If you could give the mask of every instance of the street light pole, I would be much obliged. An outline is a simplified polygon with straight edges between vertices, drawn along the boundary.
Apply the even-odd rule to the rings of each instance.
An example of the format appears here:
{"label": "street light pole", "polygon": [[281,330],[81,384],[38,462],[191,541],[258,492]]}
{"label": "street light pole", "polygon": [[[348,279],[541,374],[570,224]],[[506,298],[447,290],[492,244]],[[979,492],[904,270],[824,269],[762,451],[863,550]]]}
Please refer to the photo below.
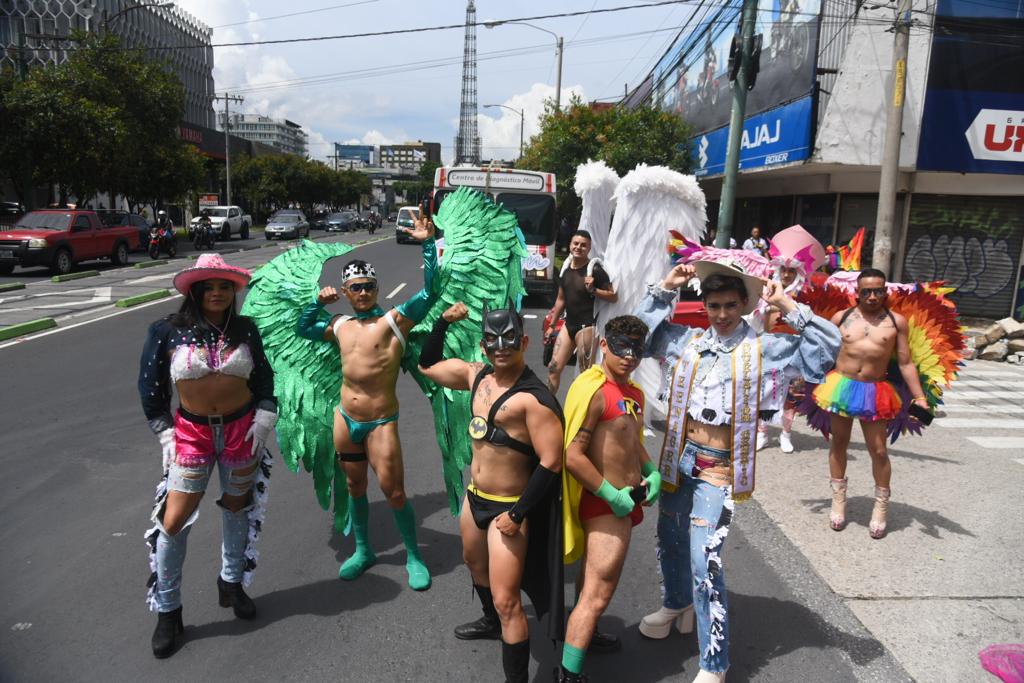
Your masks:
{"label": "street light pole", "polygon": [[484,104],[483,108],[494,108],[498,107],[510,110],[519,115],[521,119],[520,132],[519,159],[521,159],[523,154],[524,134],[525,113],[525,109],[517,109],[505,105],[497,104]]}
{"label": "street light pole", "polygon": [[482,22],[485,28],[491,29],[503,25],[523,25],[549,34],[555,38],[556,42],[557,65],[556,86],[556,111],[560,111],[560,101],[562,74],[562,67],[564,42],[563,37],[552,31],[530,23],[521,21],[512,21],[490,20]]}
{"label": "street light pole", "polygon": [[224,114],[225,150],[225,156],[226,206],[231,206],[230,156],[230,137],[229,132],[230,128],[229,109],[229,103],[233,101],[240,103],[244,101],[244,98],[237,96],[231,96],[228,92],[223,95],[215,95],[213,99],[218,100],[223,99],[225,104]]}

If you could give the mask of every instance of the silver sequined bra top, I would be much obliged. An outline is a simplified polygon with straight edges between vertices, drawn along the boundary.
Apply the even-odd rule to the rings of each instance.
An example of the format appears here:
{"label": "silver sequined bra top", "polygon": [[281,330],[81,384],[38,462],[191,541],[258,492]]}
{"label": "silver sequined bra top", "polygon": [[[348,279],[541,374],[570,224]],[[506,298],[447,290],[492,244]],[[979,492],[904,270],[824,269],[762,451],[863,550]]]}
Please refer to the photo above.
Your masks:
{"label": "silver sequined bra top", "polygon": [[170,375],[173,381],[196,379],[212,374],[217,373],[248,379],[254,367],[254,363],[248,345],[243,343],[233,350],[215,347],[212,354],[208,347],[195,344],[181,345],[175,348],[171,358]]}

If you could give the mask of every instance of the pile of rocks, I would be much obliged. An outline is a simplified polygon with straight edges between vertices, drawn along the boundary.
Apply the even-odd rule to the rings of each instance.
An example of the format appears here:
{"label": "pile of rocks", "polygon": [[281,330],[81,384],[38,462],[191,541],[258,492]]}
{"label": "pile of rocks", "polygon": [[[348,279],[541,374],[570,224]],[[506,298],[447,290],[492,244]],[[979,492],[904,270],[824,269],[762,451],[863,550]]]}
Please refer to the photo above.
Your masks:
{"label": "pile of rocks", "polygon": [[1011,318],[1005,318],[983,330],[974,331],[968,330],[967,349],[965,353],[965,358],[1007,362],[1024,366],[1024,324]]}

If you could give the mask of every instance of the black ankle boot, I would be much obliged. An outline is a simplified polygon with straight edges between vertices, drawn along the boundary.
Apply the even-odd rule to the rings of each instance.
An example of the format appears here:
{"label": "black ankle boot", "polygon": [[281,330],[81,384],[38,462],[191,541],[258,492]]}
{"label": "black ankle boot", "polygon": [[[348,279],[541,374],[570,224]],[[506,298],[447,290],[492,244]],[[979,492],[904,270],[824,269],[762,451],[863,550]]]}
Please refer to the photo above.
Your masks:
{"label": "black ankle boot", "polygon": [[555,683],[588,683],[589,680],[587,676],[581,673],[577,674],[568,671],[561,667],[558,667],[554,673],[554,679]]}
{"label": "black ankle boot", "polygon": [[152,648],[155,658],[166,658],[173,654],[178,636],[183,634],[182,608],[178,607],[175,611],[158,613],[158,622],[152,636]]}
{"label": "black ankle boot", "polygon": [[502,641],[502,656],[504,673],[506,678],[506,683],[528,683],[529,679],[530,644],[528,639],[520,643],[509,644]]}
{"label": "black ankle boot", "polygon": [[595,631],[588,647],[588,653],[606,653],[615,652],[621,649],[621,640],[614,634]]}
{"label": "black ankle boot", "polygon": [[241,582],[233,583],[225,581],[218,575],[217,583],[219,595],[219,605],[222,607],[233,607],[235,616],[240,619],[252,619],[256,613],[256,608],[254,602],[244,591]]}
{"label": "black ankle boot", "polygon": [[473,585],[481,600],[484,616],[477,620],[455,627],[454,632],[456,637],[464,640],[487,639],[498,640],[501,636],[501,628],[500,621],[493,603],[493,598],[489,587]]}

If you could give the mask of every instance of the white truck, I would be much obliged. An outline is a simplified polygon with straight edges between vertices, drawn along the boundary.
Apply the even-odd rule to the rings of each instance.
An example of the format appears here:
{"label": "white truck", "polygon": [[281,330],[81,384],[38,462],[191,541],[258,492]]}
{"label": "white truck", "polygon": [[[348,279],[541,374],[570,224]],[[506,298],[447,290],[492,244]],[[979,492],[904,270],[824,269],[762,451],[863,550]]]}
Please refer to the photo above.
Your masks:
{"label": "white truck", "polygon": [[243,214],[240,206],[212,206],[202,208],[199,216],[194,217],[191,221],[189,231],[189,238],[193,237],[194,229],[198,225],[203,210],[208,211],[213,226],[219,229],[218,239],[222,241],[229,240],[232,234],[238,234],[241,239],[248,239],[252,222],[251,215]]}

